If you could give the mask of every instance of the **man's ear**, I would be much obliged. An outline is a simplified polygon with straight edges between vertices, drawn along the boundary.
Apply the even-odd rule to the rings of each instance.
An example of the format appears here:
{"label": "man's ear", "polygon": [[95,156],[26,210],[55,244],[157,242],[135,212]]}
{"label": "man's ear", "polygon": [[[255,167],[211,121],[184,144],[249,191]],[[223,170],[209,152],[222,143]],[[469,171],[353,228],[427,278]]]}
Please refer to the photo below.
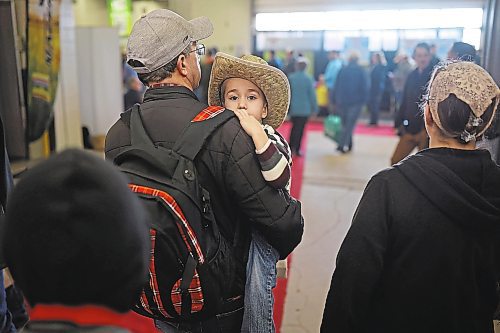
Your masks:
{"label": "man's ear", "polygon": [[185,55],[182,54],[178,57],[176,69],[182,76],[187,76],[188,71],[187,68],[187,60]]}

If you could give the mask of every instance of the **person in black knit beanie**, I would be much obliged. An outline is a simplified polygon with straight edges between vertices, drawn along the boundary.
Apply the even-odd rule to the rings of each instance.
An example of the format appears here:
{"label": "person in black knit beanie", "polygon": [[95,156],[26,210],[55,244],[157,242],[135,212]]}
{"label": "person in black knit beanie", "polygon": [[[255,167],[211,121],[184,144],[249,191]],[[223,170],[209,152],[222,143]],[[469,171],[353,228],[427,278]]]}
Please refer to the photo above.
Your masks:
{"label": "person in black knit beanie", "polygon": [[[119,312],[126,312],[135,304],[144,285],[147,281],[150,244],[149,235],[142,206],[128,188],[125,178],[110,164],[89,153],[79,150],[69,150],[48,159],[27,172],[12,191],[7,204],[3,242],[6,261],[17,284],[21,287],[28,301],[33,307],[31,314],[32,322],[28,323],[26,331],[33,332],[39,329],[53,329],[54,319],[71,322],[72,314],[77,313],[79,317],[87,315],[86,325],[97,319],[94,326],[124,327]],[[98,306],[89,310],[89,306]]]}

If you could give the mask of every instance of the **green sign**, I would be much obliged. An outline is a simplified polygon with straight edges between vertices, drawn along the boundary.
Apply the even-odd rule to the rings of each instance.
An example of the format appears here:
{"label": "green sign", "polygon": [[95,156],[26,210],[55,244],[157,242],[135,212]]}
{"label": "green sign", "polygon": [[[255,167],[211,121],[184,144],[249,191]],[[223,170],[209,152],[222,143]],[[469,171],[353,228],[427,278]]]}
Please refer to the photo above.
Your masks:
{"label": "green sign", "polygon": [[119,35],[123,37],[127,37],[130,33],[132,26],[132,0],[107,0],[107,4],[109,17],[109,21],[112,26],[118,27],[119,31]]}

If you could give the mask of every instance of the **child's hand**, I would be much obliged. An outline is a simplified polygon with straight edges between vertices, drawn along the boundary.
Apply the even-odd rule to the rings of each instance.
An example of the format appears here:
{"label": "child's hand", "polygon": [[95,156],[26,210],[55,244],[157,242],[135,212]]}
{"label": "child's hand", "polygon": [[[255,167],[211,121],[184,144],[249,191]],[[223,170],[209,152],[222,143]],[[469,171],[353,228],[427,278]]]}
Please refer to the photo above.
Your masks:
{"label": "child's hand", "polygon": [[238,118],[242,127],[247,134],[251,137],[253,141],[257,151],[263,148],[269,139],[260,122],[252,116],[248,114],[247,110],[241,109],[235,109],[234,112]]}
{"label": "child's hand", "polygon": [[257,135],[261,134],[261,131],[265,136],[265,133],[260,122],[252,116],[248,114],[248,112],[244,109],[235,109],[234,112],[238,118],[242,127],[249,136],[253,138]]}

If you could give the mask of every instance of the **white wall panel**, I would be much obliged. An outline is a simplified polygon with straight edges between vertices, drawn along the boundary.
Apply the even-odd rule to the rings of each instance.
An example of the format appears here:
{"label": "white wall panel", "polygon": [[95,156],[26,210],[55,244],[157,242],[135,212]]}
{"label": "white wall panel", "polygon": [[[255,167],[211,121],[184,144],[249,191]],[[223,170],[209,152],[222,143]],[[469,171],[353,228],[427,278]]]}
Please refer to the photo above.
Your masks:
{"label": "white wall panel", "polygon": [[220,0],[214,1],[200,0],[192,1],[191,18],[202,16],[207,16],[212,22],[214,26],[214,32],[212,36],[202,42],[208,47],[216,46],[221,51],[238,56],[249,53],[251,50],[252,20],[251,9],[251,0]]}
{"label": "white wall panel", "polygon": [[483,7],[485,0],[442,0],[434,1],[424,0],[420,1],[416,0],[403,1],[399,0],[344,0],[261,0],[255,0],[255,9],[256,13],[265,12],[280,12],[315,11],[342,10],[382,9],[428,8],[453,8],[476,7]]}
{"label": "white wall panel", "polygon": [[313,31],[311,32],[265,32],[267,33],[258,32],[256,40],[257,44],[256,46],[257,50],[284,50],[288,49],[299,50],[320,50],[322,47],[322,41],[321,32]]}
{"label": "white wall panel", "polygon": [[82,125],[89,127],[91,135],[105,135],[114,122],[118,119],[120,114],[124,108],[123,101],[122,72],[121,59],[119,49],[119,37],[117,28],[97,27],[90,27],[86,28],[77,28],[78,73],[80,92],[80,106]]}
{"label": "white wall panel", "polygon": [[74,4],[75,22],[77,26],[109,26],[109,19],[107,9],[106,0],[71,0]]}
{"label": "white wall panel", "polygon": [[60,40],[61,56],[60,69],[57,92],[54,107],[54,112],[56,139],[56,150],[59,151],[71,147],[82,147],[82,143],[79,96],[78,82],[77,55],[75,41],[75,21],[73,13],[73,4],[71,0],[62,0],[60,8]]}

